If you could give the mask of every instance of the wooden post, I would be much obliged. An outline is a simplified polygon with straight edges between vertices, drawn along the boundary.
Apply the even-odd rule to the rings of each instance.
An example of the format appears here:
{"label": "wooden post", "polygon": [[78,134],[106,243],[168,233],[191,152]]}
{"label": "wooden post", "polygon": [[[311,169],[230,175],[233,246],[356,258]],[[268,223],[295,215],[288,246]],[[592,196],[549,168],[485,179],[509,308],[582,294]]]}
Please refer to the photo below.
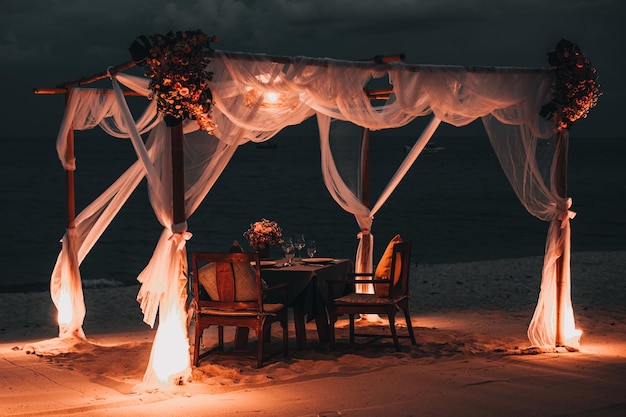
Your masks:
{"label": "wooden post", "polygon": [[[556,143],[555,176],[554,180],[557,194],[563,199],[567,199],[567,167],[568,145],[568,135],[560,130],[556,136]],[[564,345],[563,331],[564,307],[563,296],[565,281],[566,258],[561,254],[556,261],[556,326],[555,343],[556,347]],[[563,230],[559,229],[559,235],[558,240],[561,241],[561,237]],[[559,249],[563,252],[563,246]]]}
{"label": "wooden post", "polygon": [[[361,147],[360,172],[361,176],[360,181],[361,201],[366,207],[370,207],[370,193],[369,156],[370,132],[368,128],[363,128],[362,132]],[[368,254],[371,252],[369,230],[368,230],[366,235],[364,234],[361,239],[363,253]],[[366,262],[368,258],[361,256],[362,263],[357,270],[364,272],[369,272],[369,264]]]}
{"label": "wooden post", "polygon": [[186,222],[185,209],[185,204],[184,169],[184,139],[182,123],[180,122],[170,126],[171,146],[172,170],[172,191],[173,213],[173,223],[176,224]]}
{"label": "wooden post", "polygon": [[[76,210],[75,205],[75,170],[66,170],[66,210],[67,228],[75,228],[75,223]],[[67,137],[66,160],[73,160],[75,157],[75,150],[74,132],[73,127],[70,127]],[[71,89],[68,89],[65,95],[66,106],[69,99]]]}
{"label": "wooden post", "polygon": [[[75,170],[66,170],[66,210],[67,228],[70,229],[75,227],[76,208],[75,207]],[[66,159],[69,160],[74,159],[74,130],[70,127],[67,138]]]}
{"label": "wooden post", "polygon": [[369,152],[370,132],[368,128],[363,128],[361,146],[361,157],[360,161],[361,175],[360,181],[361,195],[361,200],[364,205],[368,207],[370,206],[370,192],[369,169]]}

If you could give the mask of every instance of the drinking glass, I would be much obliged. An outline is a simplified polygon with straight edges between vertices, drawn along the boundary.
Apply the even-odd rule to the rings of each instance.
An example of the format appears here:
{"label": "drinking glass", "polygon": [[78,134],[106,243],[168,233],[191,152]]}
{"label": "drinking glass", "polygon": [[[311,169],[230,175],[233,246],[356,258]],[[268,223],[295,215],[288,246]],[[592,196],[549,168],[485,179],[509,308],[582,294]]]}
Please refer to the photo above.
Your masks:
{"label": "drinking glass", "polygon": [[315,255],[317,250],[316,246],[316,242],[314,240],[310,240],[306,242],[306,250],[309,257],[310,258],[314,257]]}
{"label": "drinking glass", "polygon": [[301,250],[305,247],[306,243],[306,242],[305,238],[303,234],[298,234],[293,242],[294,247],[298,250],[297,257],[297,259],[301,259]]}
{"label": "drinking glass", "polygon": [[281,246],[281,247],[285,255],[286,260],[287,260],[286,264],[291,267],[294,254],[294,248],[295,248],[291,237],[287,237],[283,239]]}

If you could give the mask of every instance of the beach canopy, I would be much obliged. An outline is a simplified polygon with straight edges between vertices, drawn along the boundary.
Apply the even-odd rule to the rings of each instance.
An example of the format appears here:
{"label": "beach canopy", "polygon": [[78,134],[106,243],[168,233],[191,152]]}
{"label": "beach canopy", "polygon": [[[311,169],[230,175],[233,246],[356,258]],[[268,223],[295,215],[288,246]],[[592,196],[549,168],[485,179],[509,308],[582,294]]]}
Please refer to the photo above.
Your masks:
{"label": "beach canopy", "polygon": [[[462,127],[480,118],[503,169],[521,203],[534,216],[549,223],[539,302],[527,332],[532,346],[542,347],[560,345],[578,347],[578,339],[571,302],[569,269],[571,201],[566,195],[564,178],[569,119],[563,117],[568,108],[554,102],[559,83],[556,67],[532,68],[471,67],[412,65],[396,60],[349,61],[303,57],[274,57],[262,54],[237,53],[204,48],[202,54],[193,56],[192,35],[176,32],[175,52],[164,53],[164,37],[143,38],[148,54],[133,61],[150,67],[149,77],[139,77],[114,68],[107,73],[112,89],[83,88],[79,83],[66,85],[67,104],[57,141],[58,155],[68,173],[75,171],[72,131],[100,127],[113,137],[130,138],[138,159],[101,195],[70,221],[51,279],[51,296],[59,311],[60,337],[85,337],[82,328],[85,311],[78,267],[144,176],[147,180],[151,205],[164,229],[148,264],[138,276],[141,287],[137,296],[147,324],[154,326],[158,312],[159,323],[145,380],[145,384],[171,384],[174,379],[190,376],[187,331],[187,272],[186,241],[192,237],[186,224],[227,165],[240,144],[267,141],[284,128],[316,116],[319,131],[323,179],[330,194],[343,209],[353,214],[361,230],[356,256],[356,270],[372,270],[373,218],[415,161],[441,123]],[[331,147],[335,121],[344,121],[362,127],[364,131],[403,127],[418,117],[429,117],[428,123],[380,196],[371,206],[364,202],[362,184],[341,172],[342,159]],[[127,91],[150,98],[142,115],[132,115],[126,100]],[[372,80],[385,80],[389,86],[382,104],[367,86]],[[176,68],[195,66],[196,71],[176,72]],[[168,362],[170,370],[158,370],[157,363]]]}

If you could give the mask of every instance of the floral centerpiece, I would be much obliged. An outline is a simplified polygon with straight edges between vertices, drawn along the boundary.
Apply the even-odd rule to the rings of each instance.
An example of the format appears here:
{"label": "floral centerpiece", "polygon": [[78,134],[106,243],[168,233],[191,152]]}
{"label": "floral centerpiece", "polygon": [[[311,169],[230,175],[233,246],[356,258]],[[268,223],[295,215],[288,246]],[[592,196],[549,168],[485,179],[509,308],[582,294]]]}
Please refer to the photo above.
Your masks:
{"label": "floral centerpiece", "polygon": [[157,101],[157,110],[164,115],[169,125],[174,125],[185,118],[195,119],[200,128],[213,135],[215,126],[211,113],[212,103],[212,95],[208,85],[212,78],[213,73],[207,70],[210,59],[208,53],[211,49],[210,42],[215,41],[216,37],[209,37],[201,31],[170,32],[165,35],[155,34],[149,38],[142,36],[129,48],[134,60],[139,64],[147,66],[146,76],[150,78],[150,87],[153,93],[147,98]]}
{"label": "floral centerpiece", "polygon": [[560,116],[555,125],[558,131],[569,129],[579,118],[586,118],[590,109],[594,107],[602,93],[599,88],[597,71],[576,44],[566,40],[561,40],[557,45],[555,51],[548,54],[549,64],[555,67],[556,76],[553,100],[541,108],[541,115],[547,117]]}
{"label": "floral centerpiece", "polygon": [[257,249],[260,252],[282,243],[282,230],[275,221],[271,221],[264,218],[251,224],[248,229],[243,235],[248,241],[250,246]]}

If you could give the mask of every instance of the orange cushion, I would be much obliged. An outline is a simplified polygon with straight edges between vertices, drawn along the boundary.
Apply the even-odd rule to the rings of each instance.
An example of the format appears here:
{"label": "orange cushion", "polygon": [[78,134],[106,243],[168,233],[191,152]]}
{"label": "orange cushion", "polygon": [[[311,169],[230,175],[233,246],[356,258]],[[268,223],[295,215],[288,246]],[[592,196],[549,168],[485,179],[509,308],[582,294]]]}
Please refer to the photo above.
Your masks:
{"label": "orange cushion", "polygon": [[[388,244],[376,268],[374,275],[374,279],[381,279],[386,280],[390,279],[393,252],[393,248],[396,243],[401,243],[403,238],[398,234],[391,239],[391,240]],[[374,287],[376,294],[382,297],[388,297],[388,284],[375,284]],[[398,253],[398,259],[396,259],[396,266],[394,280],[394,285],[398,284],[401,272],[401,260]]]}

